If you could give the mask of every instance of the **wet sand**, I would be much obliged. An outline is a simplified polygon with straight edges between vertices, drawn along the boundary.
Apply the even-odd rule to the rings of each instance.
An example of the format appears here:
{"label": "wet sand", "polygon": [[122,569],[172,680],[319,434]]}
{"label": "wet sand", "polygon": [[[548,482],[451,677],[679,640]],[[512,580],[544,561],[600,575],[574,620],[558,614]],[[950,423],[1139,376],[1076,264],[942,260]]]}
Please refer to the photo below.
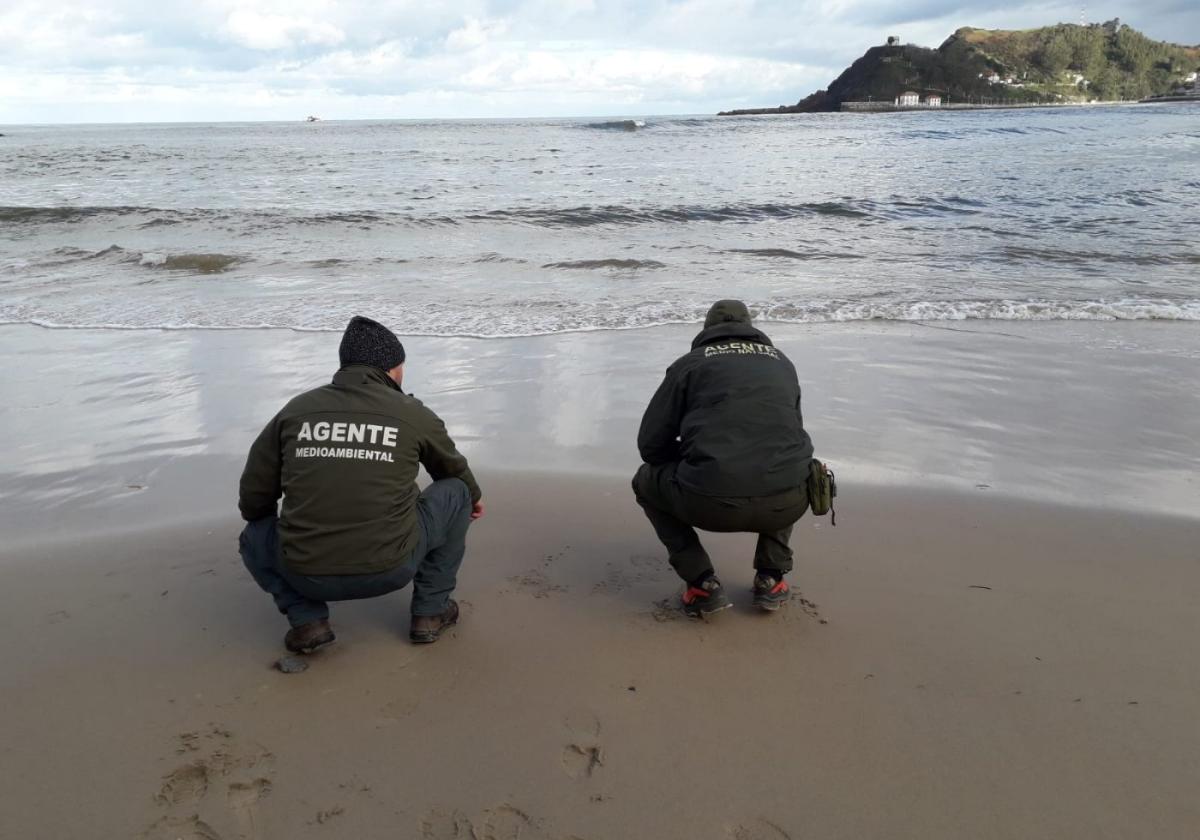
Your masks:
{"label": "wet sand", "polygon": [[[928,486],[1084,506],[1196,516],[1200,503],[1200,331],[1186,323],[969,323],[768,325],[768,332],[796,363],[804,390],[804,413],[820,457],[832,463],[846,488]],[[335,369],[339,334],[278,331],[95,331],[0,327],[0,370],[5,382],[0,421],[7,447],[0,462],[0,529],[11,542],[133,529],[229,514],[248,443],[292,394],[327,382]],[[682,326],[623,332],[597,332],[502,340],[407,337],[406,387],[439,413],[472,463],[487,468],[630,476],[639,464],[634,442],[642,410],[670,362],[687,349],[696,329]]]}
{"label": "wet sand", "polygon": [[1001,332],[904,326],[770,330],[801,368],[809,428],[840,476],[839,525],[808,517],[795,530],[797,599],[773,617],[749,610],[751,538],[713,535],[706,540],[737,606],[708,623],[688,622],[673,609],[679,586],[628,491],[637,414],[663,369],[691,336],[686,328],[492,342],[410,339],[410,387],[440,412],[477,466],[490,514],[472,530],[460,591],[465,619],[451,636],[428,648],[407,643],[407,593],[333,608],[339,643],[298,675],[273,670],[286,626],[236,557],[235,482],[247,442],[288,394],[326,379],[337,336],[269,333],[119,333],[0,329],[7,397],[0,418],[11,444],[0,498],[0,626],[8,642],[0,682],[6,710],[0,725],[0,837],[275,838],[279,837],[514,838],[1011,838],[1192,837],[1199,822],[1200,733],[1195,724],[1200,686],[1197,485],[1197,338],[1191,330],[1143,325],[1005,325]]}
{"label": "wet sand", "polygon": [[838,528],[809,517],[796,528],[798,598],[772,617],[749,610],[750,538],[724,535],[708,542],[737,606],[707,623],[690,622],[672,608],[678,588],[649,529],[634,514],[624,480],[490,473],[488,518],[473,529],[461,590],[465,619],[452,635],[427,648],[407,643],[407,593],[333,608],[339,642],[294,676],[272,670],[285,624],[239,566],[232,518],[5,555],[0,614],[8,650],[0,679],[5,702],[0,835],[7,837],[273,838],[277,837],[528,838],[1187,837],[1199,826],[1196,700],[1199,692],[1196,521],[1010,502],[984,494],[857,491],[842,500]]}

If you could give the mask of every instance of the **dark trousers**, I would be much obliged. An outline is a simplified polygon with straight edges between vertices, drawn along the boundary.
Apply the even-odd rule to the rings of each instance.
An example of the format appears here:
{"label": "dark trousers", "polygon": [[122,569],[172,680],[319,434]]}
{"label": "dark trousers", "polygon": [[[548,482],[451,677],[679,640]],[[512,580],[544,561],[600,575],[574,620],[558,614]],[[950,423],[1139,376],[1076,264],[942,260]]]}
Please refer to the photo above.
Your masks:
{"label": "dark trousers", "polygon": [[671,565],[683,580],[690,582],[713,570],[711,559],[700,542],[695,528],[716,532],[749,532],[759,534],[754,557],[754,568],[758,570],[788,572],[793,568],[793,556],[788,544],[793,526],[808,509],[807,494],[803,487],[769,497],[716,497],[697,494],[680,485],[676,479],[677,463],[652,466],[644,463],[633,478],[634,495],[668,552]]}
{"label": "dark trousers", "polygon": [[418,541],[411,555],[391,569],[372,574],[303,576],[285,569],[279,547],[277,517],[271,516],[248,523],[240,536],[239,547],[244,564],[260,587],[274,598],[275,604],[293,627],[328,618],[329,610],[326,602],[370,598],[390,593],[413,583],[411,611],[414,616],[439,615],[446,610],[465,551],[465,539],[473,506],[467,485],[457,478],[435,481],[421,493],[416,506],[419,528]]}

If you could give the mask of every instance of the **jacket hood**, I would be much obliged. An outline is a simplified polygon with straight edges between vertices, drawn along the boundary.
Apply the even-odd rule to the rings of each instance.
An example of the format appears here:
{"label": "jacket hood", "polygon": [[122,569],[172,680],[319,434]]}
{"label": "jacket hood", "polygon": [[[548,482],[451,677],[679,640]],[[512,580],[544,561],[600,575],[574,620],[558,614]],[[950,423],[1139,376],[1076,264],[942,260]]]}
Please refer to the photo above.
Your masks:
{"label": "jacket hood", "polygon": [[729,321],[721,323],[703,329],[692,342],[692,350],[718,340],[733,339],[746,339],[770,346],[774,346],[767,335],[754,327],[750,323]]}

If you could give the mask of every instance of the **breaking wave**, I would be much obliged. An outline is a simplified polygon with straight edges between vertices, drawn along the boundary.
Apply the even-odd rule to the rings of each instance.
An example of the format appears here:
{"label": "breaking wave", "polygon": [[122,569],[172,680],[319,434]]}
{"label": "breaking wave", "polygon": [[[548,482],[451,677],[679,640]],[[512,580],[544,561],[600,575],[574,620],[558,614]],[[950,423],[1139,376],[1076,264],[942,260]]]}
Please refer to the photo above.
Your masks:
{"label": "breaking wave", "polygon": [[728,249],[725,253],[735,253],[761,257],[800,260],[848,259],[853,260],[866,258],[860,254],[841,252],[825,252],[811,251],[803,252],[781,248],[750,248],[748,249]]}
{"label": "breaking wave", "polygon": [[[634,206],[615,204],[536,208],[509,208],[468,211],[457,216],[416,214],[388,211],[344,211],[308,214],[262,210],[234,210],[214,208],[174,209],[127,206],[33,207],[0,207],[0,224],[52,224],[129,219],[139,230],[184,223],[220,223],[223,228],[235,223],[248,232],[298,226],[347,226],[362,230],[383,226],[448,226],[466,223],[511,223],[551,228],[700,222],[745,222],[819,215],[864,218],[874,215],[887,215],[887,208],[876,208],[871,202],[841,201],[790,203],[750,203],[707,205]],[[946,212],[946,207],[933,199],[919,199],[894,206],[902,216],[919,207],[926,212]]]}
{"label": "breaking wave", "polygon": [[505,209],[464,216],[467,221],[505,221],[552,228],[608,225],[621,226],[648,224],[708,222],[748,222],[816,216],[837,216],[865,220],[873,215],[868,203],[831,201],[827,202],[778,203],[753,203],[710,205],[679,205],[659,207],[636,207],[624,205],[608,205],[545,209]]}
{"label": "breaking wave", "polygon": [[795,323],[870,321],[901,321],[905,322],[987,320],[1014,321],[1122,321],[1145,320],[1200,321],[1200,299],[1176,300],[1141,298],[1115,300],[1076,301],[1043,299],[1023,300],[975,300],[892,302],[838,301],[797,305],[773,304],[761,308],[761,317],[767,321]]}
{"label": "breaking wave", "polygon": [[997,250],[994,254],[988,255],[1001,262],[1027,261],[1034,262],[1060,263],[1067,265],[1079,265],[1093,262],[1122,265],[1158,266],[1200,264],[1200,252],[1176,251],[1151,251],[1143,253],[1127,252],[1118,253],[1095,251],[1081,251],[1062,248],[1042,248],[1026,246],[1009,246]]}
{"label": "breaking wave", "polygon": [[[843,219],[853,223],[875,223],[974,219],[988,222],[989,206],[980,200],[958,195],[893,195],[873,199],[849,196],[823,201],[701,203],[689,204],[583,204],[571,206],[507,207],[492,209],[464,209],[452,215],[440,213],[423,214],[390,210],[348,210],[308,213],[280,210],[207,208],[175,209],[132,206],[30,207],[18,206],[0,207],[0,224],[11,226],[101,222],[138,231],[178,225],[195,225],[220,234],[255,235],[262,232],[317,227],[346,228],[348,233],[390,228],[423,228],[489,224],[514,225],[552,229],[606,226],[616,227],[710,223],[738,224],[811,218]],[[1100,197],[1085,197],[1090,208],[1106,204],[1112,208],[1145,207],[1170,201],[1153,190],[1129,190]],[[1075,215],[1045,220],[1067,229],[1107,234],[1121,221],[1121,217]],[[997,198],[1009,204],[1032,208],[1042,206],[1037,198],[1005,196]],[[963,229],[991,229],[985,224]]]}
{"label": "breaking wave", "polygon": [[628,270],[664,268],[666,264],[653,260],[620,259],[602,259],[553,262],[542,265],[542,268],[573,269],[615,269]]}
{"label": "breaking wave", "polygon": [[474,263],[501,263],[524,264],[529,261],[521,258],[505,256],[496,252],[487,252],[474,259]]}
{"label": "breaking wave", "polygon": [[[1052,321],[1200,321],[1200,299],[1173,300],[1145,298],[1075,301],[1031,300],[918,301],[883,303],[841,300],[799,303],[780,301],[750,302],[751,312],[760,324],[822,324],[864,322]],[[494,339],[576,332],[628,330],[670,325],[696,325],[703,321],[709,300],[682,303],[575,305],[559,301],[531,301],[498,309],[482,307],[450,309],[376,306],[378,316],[402,335]],[[277,329],[304,332],[340,332],[345,328],[346,312],[325,309],[299,311],[284,309],[250,312],[204,308],[189,312],[156,313],[145,309],[132,319],[127,311],[108,313],[95,312],[81,318],[24,312],[18,307],[0,307],[0,325],[31,325],[52,329],[140,330],[206,330]]]}
{"label": "breaking wave", "polygon": [[189,253],[171,255],[149,252],[141,255],[139,265],[175,271],[189,271],[204,274],[225,272],[244,260],[239,257],[225,254]]}
{"label": "breaking wave", "polygon": [[152,208],[129,206],[74,206],[48,207],[26,206],[0,206],[0,223],[12,224],[76,223],[96,217],[147,214],[159,212]]}
{"label": "breaking wave", "polygon": [[642,120],[632,119],[624,120],[606,121],[586,124],[584,127],[590,129],[616,131],[626,131],[630,132],[645,128],[647,124]]}
{"label": "breaking wave", "polygon": [[130,250],[114,244],[106,248],[94,251],[72,247],[61,247],[48,252],[48,259],[37,260],[36,264],[39,269],[56,268],[78,263],[105,262],[112,264],[135,264],[145,267],[204,274],[224,272],[245,261],[244,257],[219,253],[188,253],[170,254],[162,252],[141,252]]}

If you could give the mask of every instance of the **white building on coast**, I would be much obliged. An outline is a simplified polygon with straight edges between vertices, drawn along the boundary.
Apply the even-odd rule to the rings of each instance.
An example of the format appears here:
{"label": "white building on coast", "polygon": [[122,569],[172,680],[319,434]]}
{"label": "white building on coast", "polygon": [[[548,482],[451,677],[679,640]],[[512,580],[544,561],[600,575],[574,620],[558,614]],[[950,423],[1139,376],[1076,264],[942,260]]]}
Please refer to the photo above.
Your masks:
{"label": "white building on coast", "polygon": [[920,96],[917,92],[911,91],[902,92],[896,99],[894,103],[898,106],[911,107],[917,107],[920,103]]}

